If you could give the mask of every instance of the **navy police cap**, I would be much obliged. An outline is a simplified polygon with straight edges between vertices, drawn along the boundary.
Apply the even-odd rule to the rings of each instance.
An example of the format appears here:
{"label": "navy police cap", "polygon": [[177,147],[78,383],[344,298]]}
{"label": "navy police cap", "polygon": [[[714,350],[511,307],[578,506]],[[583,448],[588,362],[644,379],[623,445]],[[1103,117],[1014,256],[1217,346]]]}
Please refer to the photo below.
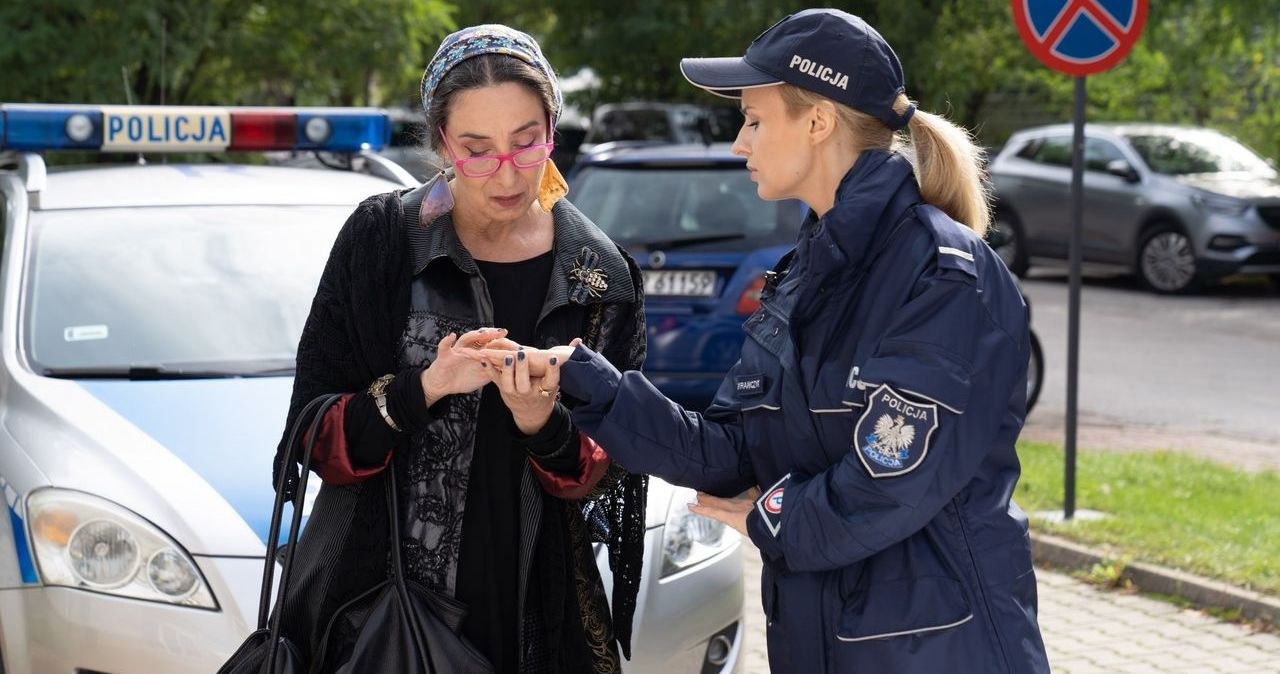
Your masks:
{"label": "navy police cap", "polygon": [[741,90],[787,83],[812,92],[876,117],[895,130],[905,127],[914,112],[914,105],[899,115],[892,106],[905,87],[902,66],[894,51],[879,33],[859,17],[836,9],[809,9],[786,17],[757,37],[740,58],[684,58],[680,65],[682,73],[691,83],[714,94],[730,98],[741,98]]}

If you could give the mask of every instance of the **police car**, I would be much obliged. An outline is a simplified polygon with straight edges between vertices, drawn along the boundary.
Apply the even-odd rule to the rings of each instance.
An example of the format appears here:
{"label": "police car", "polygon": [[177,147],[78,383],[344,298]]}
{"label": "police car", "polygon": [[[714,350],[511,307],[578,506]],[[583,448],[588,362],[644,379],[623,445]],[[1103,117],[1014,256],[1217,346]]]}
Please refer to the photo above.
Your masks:
{"label": "police car", "polygon": [[[4,105],[0,108],[0,479],[9,527],[0,529],[0,671],[11,673],[213,672],[254,627],[273,494],[268,477],[289,400],[295,347],[332,240],[354,205],[366,196],[417,184],[403,169],[375,153],[389,138],[388,116],[380,110]],[[691,494],[655,481],[650,492],[646,554],[630,672],[727,672],[735,669],[741,645],[742,574],[738,536],[687,513]],[[321,170],[218,163],[48,168],[41,153],[60,150],[131,153],[308,150],[347,154],[354,170]]]}

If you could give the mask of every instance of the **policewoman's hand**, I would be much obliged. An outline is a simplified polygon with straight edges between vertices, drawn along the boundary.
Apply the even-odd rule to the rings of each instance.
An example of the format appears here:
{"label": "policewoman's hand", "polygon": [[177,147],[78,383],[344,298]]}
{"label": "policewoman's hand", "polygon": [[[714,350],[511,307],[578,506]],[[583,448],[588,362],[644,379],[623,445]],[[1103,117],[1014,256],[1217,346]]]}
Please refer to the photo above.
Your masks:
{"label": "policewoman's hand", "polygon": [[720,498],[701,492],[697,493],[697,503],[688,505],[689,512],[721,522],[737,531],[745,537],[749,538],[747,530],[747,518],[754,506],[761,493],[760,489],[755,486],[740,495],[732,498]]}
{"label": "policewoman's hand", "polygon": [[447,395],[472,393],[490,382],[486,366],[480,361],[469,358],[465,354],[475,352],[479,349],[505,340],[506,329],[482,328],[466,333],[460,337],[452,332],[439,342],[436,357],[430,366],[424,370],[421,376],[421,385],[429,407]]}
{"label": "policewoman's hand", "polygon": [[511,412],[517,428],[525,435],[533,435],[542,429],[547,423],[559,397],[560,364],[564,361],[554,353],[542,352],[543,363],[541,376],[532,376],[531,371],[532,355],[540,350],[518,349],[514,351],[504,350],[498,365],[483,367],[490,379],[498,388],[504,402]]}

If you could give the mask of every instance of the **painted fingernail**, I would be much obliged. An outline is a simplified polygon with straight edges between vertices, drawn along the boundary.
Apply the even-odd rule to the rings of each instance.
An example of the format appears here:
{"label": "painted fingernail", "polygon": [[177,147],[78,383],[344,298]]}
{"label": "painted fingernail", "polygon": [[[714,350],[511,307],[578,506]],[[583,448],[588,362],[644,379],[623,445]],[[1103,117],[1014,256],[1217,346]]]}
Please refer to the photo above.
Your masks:
{"label": "painted fingernail", "polygon": [[551,357],[549,361],[549,364],[553,366],[557,364],[557,358],[555,357]]}
{"label": "painted fingernail", "polygon": [[522,351],[520,351],[517,355],[518,361],[522,362],[525,360],[526,354]]}
{"label": "painted fingernail", "polygon": [[512,357],[508,356],[509,357],[506,357],[504,362],[506,366],[510,366],[514,363]]}

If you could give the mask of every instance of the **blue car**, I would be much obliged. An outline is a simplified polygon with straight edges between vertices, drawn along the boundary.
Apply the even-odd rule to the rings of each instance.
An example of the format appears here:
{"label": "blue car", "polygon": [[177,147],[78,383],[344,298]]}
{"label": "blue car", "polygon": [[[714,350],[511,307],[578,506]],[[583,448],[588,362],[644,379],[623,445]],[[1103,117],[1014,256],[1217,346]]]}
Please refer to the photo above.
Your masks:
{"label": "blue car", "polygon": [[745,159],[732,154],[729,144],[656,145],[605,143],[580,158],[569,175],[571,201],[611,237],[633,254],[644,273],[649,346],[645,373],[664,394],[689,409],[704,409],[711,401],[725,373],[738,360],[744,339],[743,320],[757,309],[765,275],[796,242],[806,209],[800,201],[767,202],[760,199],[745,167]]}
{"label": "blue car", "polygon": [[[645,273],[649,349],[644,372],[664,394],[687,409],[700,410],[709,405],[725,373],[737,362],[744,339],[743,321],[758,308],[765,275],[795,243],[808,209],[801,201],[761,201],[745,167],[745,159],[732,155],[729,144],[662,145],[649,143],[617,142],[598,145],[577,161],[569,175],[571,201],[634,256]],[[1028,381],[1028,412],[1036,404],[1043,381],[1043,356],[1034,331]],[[999,230],[994,231],[991,244],[998,247],[1004,243]]]}

